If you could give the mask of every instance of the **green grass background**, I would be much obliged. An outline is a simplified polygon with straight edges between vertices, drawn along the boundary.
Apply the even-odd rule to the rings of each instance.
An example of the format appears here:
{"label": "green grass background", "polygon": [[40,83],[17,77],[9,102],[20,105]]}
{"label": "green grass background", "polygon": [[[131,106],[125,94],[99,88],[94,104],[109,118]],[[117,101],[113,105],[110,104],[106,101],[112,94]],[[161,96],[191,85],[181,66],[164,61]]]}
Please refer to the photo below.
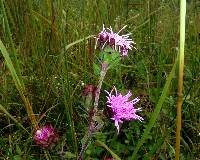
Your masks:
{"label": "green grass background", "polygon": [[[131,89],[135,97],[140,96],[141,100],[137,107],[142,107],[143,111],[141,114],[145,119],[143,123],[135,122],[123,123],[121,134],[117,135],[113,122],[107,119],[108,123],[101,132],[96,134],[86,152],[84,159],[103,159],[111,155],[107,148],[95,143],[96,138],[102,142],[122,159],[130,159],[144,132],[145,128],[152,130],[146,136],[144,141],[136,154],[135,159],[173,159],[175,154],[175,126],[178,76],[177,72],[171,75],[171,81],[168,85],[163,105],[151,129],[148,125],[162,94],[166,80],[175,64],[179,46],[179,0],[173,0],[70,0],[1,0],[0,19],[0,38],[7,51],[13,67],[12,71],[6,65],[5,57],[0,53],[0,102],[1,106],[0,119],[0,159],[45,159],[44,151],[34,144],[32,138],[33,130],[25,108],[26,104],[21,95],[29,100],[40,126],[46,123],[51,123],[59,131],[60,139],[57,145],[50,149],[48,155],[49,159],[60,159],[76,155],[80,151],[81,141],[87,129],[88,121],[82,93],[83,88],[82,84],[97,83],[98,77],[94,75],[92,65],[96,58],[94,47],[96,41],[93,37],[101,31],[104,23],[107,27],[111,25],[116,32],[126,25],[125,33],[129,32],[136,43],[137,50],[130,51],[128,57],[123,59],[120,66],[113,70],[109,70],[102,89],[110,90],[114,85],[124,93]],[[188,0],[187,3],[184,81],[181,147],[181,159],[187,160],[200,158],[200,77],[200,2],[196,0]],[[105,92],[101,93],[100,108],[105,108]]]}

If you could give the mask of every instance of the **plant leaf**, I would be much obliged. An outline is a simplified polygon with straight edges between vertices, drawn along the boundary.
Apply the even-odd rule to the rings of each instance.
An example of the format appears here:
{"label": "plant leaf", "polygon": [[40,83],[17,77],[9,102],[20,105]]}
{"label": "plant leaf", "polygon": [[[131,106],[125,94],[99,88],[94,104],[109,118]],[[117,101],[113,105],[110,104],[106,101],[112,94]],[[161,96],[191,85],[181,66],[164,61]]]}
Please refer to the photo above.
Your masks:
{"label": "plant leaf", "polygon": [[97,145],[102,147],[106,149],[112,156],[115,160],[121,160],[121,158],[117,155],[104,143],[98,140],[95,141],[95,142]]}

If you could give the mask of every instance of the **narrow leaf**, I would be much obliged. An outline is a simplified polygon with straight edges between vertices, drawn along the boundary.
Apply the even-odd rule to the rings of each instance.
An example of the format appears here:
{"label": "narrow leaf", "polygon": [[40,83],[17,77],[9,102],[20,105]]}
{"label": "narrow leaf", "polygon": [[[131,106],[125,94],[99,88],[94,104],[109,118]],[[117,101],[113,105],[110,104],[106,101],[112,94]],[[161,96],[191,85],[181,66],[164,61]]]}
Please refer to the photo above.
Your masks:
{"label": "narrow leaf", "polygon": [[114,153],[106,144],[98,140],[95,141],[95,142],[97,145],[102,147],[106,149],[112,156],[115,160],[121,160],[121,158],[119,158],[119,156]]}
{"label": "narrow leaf", "polygon": [[29,135],[30,133],[21,125],[23,124],[20,124],[8,111],[4,108],[6,107],[3,107],[0,103],[0,110],[4,112],[6,116],[7,116],[17,124],[17,126],[21,127],[21,128],[27,132]]}
{"label": "narrow leaf", "polygon": [[149,134],[157,119],[161,110],[163,104],[165,99],[167,96],[168,91],[173,77],[174,77],[175,73],[176,66],[178,61],[178,58],[177,58],[169,75],[167,78],[166,82],[163,89],[162,93],[159,99],[154,111],[151,116],[149,123],[146,128],[141,138],[137,144],[137,145],[132,155],[132,158],[130,159],[136,159],[137,152],[138,152],[140,148],[148,137]]}

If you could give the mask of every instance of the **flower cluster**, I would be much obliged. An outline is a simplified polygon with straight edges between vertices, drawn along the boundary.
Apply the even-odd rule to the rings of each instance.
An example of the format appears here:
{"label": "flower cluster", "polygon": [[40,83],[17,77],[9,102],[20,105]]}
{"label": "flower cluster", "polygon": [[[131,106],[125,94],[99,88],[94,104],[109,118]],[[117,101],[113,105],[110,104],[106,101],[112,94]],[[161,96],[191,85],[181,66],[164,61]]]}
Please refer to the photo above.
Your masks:
{"label": "flower cluster", "polygon": [[54,128],[50,125],[45,125],[47,126],[44,126],[36,131],[34,135],[34,140],[36,144],[44,148],[46,148],[50,147],[50,146],[58,141],[58,137],[59,137],[57,133]]}
{"label": "flower cluster", "polygon": [[[119,123],[123,123],[123,121],[138,120],[142,121],[144,119],[135,113],[142,110],[140,108],[136,109],[135,109],[134,105],[140,100],[138,97],[130,101],[129,99],[131,96],[132,95],[130,91],[129,91],[127,95],[123,96],[121,93],[117,93],[117,91],[115,87],[111,90],[110,94],[108,91],[106,91],[108,95],[107,98],[107,106],[110,110],[111,109],[112,114],[112,118],[111,119],[115,121],[115,125],[119,134]],[[115,91],[115,95],[112,94],[113,90]]]}
{"label": "flower cluster", "polygon": [[127,26],[125,26],[117,33],[113,32],[112,27],[105,29],[104,25],[103,24],[103,29],[98,35],[98,37],[96,37],[96,44],[98,41],[102,49],[107,46],[109,46],[115,50],[120,52],[122,56],[126,56],[128,55],[128,51],[132,49],[132,44],[135,44],[133,40],[130,38],[129,37],[130,33],[125,35],[121,35],[120,37],[119,33]]}

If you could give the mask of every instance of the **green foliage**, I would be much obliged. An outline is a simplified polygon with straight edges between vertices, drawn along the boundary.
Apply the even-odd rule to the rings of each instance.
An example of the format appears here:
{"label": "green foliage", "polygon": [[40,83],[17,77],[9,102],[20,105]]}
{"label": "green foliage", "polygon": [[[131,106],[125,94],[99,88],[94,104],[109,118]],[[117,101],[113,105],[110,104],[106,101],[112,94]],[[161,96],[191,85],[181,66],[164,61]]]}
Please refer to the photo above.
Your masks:
{"label": "green foliage", "polygon": [[[121,127],[121,131],[118,136],[113,122],[109,117],[104,122],[104,128],[94,136],[85,155],[85,159],[103,159],[112,156],[112,152],[122,159],[131,159],[133,153],[137,147],[136,159],[142,159],[150,157],[154,159],[174,159],[176,103],[177,99],[177,73],[171,77],[170,73],[178,53],[179,31],[179,1],[139,0],[122,0],[110,1],[102,0],[98,1],[90,0],[84,1],[72,0],[43,1],[33,0],[22,1],[14,0],[1,0],[0,13],[0,35],[1,39],[0,50],[0,159],[31,159],[29,160],[71,158],[76,157],[81,148],[81,141],[88,127],[87,110],[83,103],[82,92],[83,88],[82,84],[97,83],[99,76],[101,61],[105,60],[113,64],[107,74],[103,84],[100,99],[100,109],[105,107],[105,97],[104,90],[108,90],[114,85],[125,93],[129,90],[133,91],[133,96],[140,96],[140,102],[137,108],[141,107],[143,111],[139,113],[146,119],[141,123],[135,121],[123,123]],[[199,81],[200,73],[199,20],[199,13],[200,9],[198,1],[188,1],[187,6],[185,58],[185,75],[184,79],[181,148],[181,159],[199,159],[199,107],[200,101],[199,97],[200,89]],[[122,58],[110,48],[106,48],[106,53],[99,53],[99,47],[94,51],[95,41],[94,36],[102,30],[102,23],[107,27],[111,25],[116,32],[125,25],[128,25],[122,34],[129,32],[136,43],[137,50],[130,51],[128,57]],[[59,131],[60,141],[45,154],[42,149],[35,145],[32,139],[33,129],[31,125],[24,106],[28,105],[22,101],[20,94],[28,98],[33,109],[36,119],[40,120],[39,126],[49,122]],[[165,84],[168,78],[172,78],[170,85],[168,84],[168,94],[161,96],[165,90]],[[95,144],[96,140],[102,141],[101,146]]]}
{"label": "green foliage", "polygon": [[97,64],[98,63],[94,63],[93,66],[94,73],[96,76],[100,76],[100,74],[101,68],[99,67],[101,67],[99,63]]}
{"label": "green foliage", "polygon": [[149,123],[146,127],[143,134],[134,151],[132,157],[132,159],[135,159],[138,151],[139,149],[147,138],[148,138],[150,132],[156,121],[158,116],[159,116],[161,109],[165,99],[167,96],[167,95],[170,85],[171,82],[173,77],[174,77],[175,73],[176,66],[178,61],[176,59],[176,62],[175,62],[173,67],[167,79],[163,89],[162,93],[156,106],[154,112],[153,112],[149,121]]}
{"label": "green foliage", "polygon": [[72,159],[76,158],[76,155],[70,152],[66,152],[65,155],[66,159]]}
{"label": "green foliage", "polygon": [[104,143],[98,140],[96,140],[95,143],[100,146],[105,148],[112,156],[115,160],[122,160],[117,156],[119,155],[117,155]]}
{"label": "green foliage", "polygon": [[117,52],[111,48],[109,47],[104,48],[102,51],[100,51],[98,59],[99,60],[95,63],[93,63],[93,66],[94,74],[97,76],[101,75],[100,74],[101,69],[101,65],[103,62],[107,64],[108,64],[108,69],[111,69],[120,65],[120,54],[121,53]]}
{"label": "green foliage", "polygon": [[109,68],[113,68],[119,66],[120,64],[120,53],[115,51],[112,50],[114,49],[109,48],[105,48],[104,52],[100,54],[103,54],[103,61],[108,64],[109,64]]}

